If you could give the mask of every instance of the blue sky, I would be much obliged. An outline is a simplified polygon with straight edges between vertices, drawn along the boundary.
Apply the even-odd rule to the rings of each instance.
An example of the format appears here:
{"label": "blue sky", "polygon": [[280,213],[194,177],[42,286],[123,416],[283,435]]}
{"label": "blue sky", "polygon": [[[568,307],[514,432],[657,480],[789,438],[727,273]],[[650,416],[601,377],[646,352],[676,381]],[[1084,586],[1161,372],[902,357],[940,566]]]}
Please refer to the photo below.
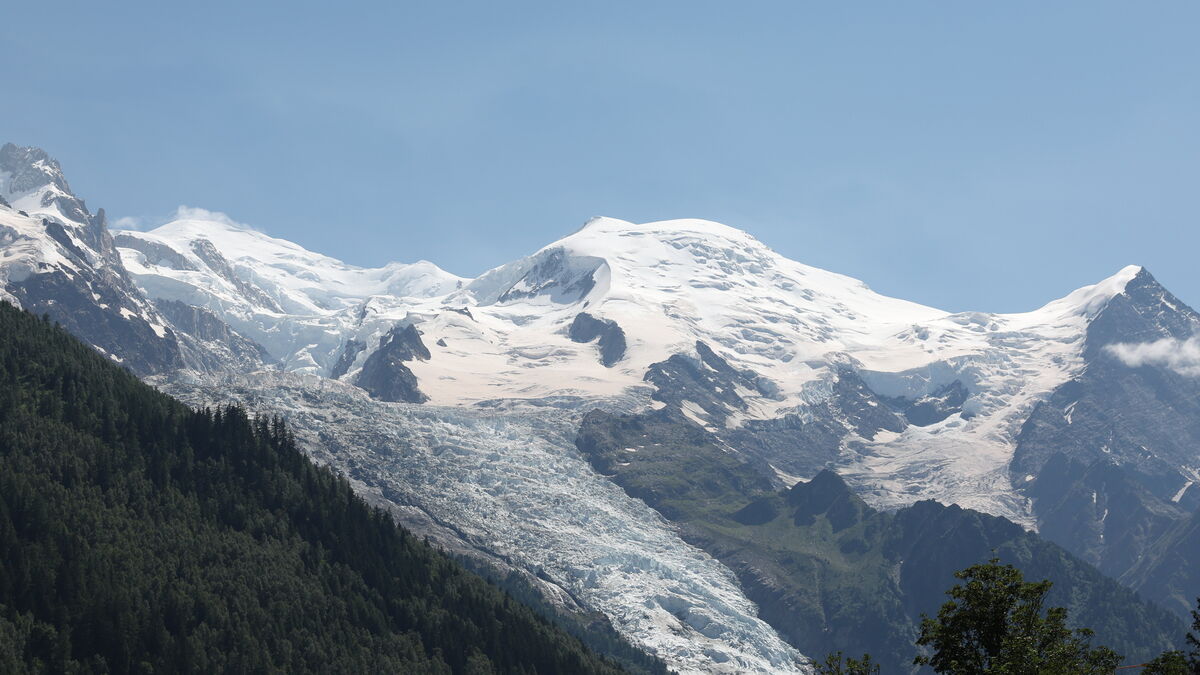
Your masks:
{"label": "blue sky", "polygon": [[61,161],[76,192],[111,215],[157,223],[182,204],[217,210],[272,234],[357,264],[429,259],[458,274],[472,275],[535,250],[600,214],[638,221],[698,216],[741,227],[789,257],[861,278],[882,292],[954,310],[1022,311],[1113,273],[1127,263],[1143,264],[1186,301],[1199,306],[1200,177],[1200,2],[849,3],[243,3],[14,3],[0,24],[0,139],[43,147]]}

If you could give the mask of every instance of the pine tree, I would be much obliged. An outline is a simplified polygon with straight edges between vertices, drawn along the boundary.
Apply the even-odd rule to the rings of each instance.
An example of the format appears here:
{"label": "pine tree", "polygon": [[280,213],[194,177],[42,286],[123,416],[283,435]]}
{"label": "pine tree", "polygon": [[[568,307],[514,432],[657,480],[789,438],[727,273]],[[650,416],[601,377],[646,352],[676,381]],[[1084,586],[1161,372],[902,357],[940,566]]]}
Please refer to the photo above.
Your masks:
{"label": "pine tree", "polygon": [[878,675],[881,671],[880,665],[872,661],[870,654],[864,654],[860,660],[852,657],[844,657],[843,652],[839,651],[828,655],[823,663],[814,663],[816,675]]}

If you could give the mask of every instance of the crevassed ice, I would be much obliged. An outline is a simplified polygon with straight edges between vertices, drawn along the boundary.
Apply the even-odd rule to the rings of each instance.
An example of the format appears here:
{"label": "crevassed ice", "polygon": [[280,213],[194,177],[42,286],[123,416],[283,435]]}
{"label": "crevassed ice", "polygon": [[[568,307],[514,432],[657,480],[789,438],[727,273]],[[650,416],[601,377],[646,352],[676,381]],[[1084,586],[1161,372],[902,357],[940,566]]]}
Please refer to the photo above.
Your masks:
{"label": "crevassed ice", "polygon": [[520,405],[505,410],[379,403],[348,386],[309,376],[258,373],[253,377],[159,383],[172,393],[195,404],[237,400],[253,409],[281,412],[303,436],[321,442],[334,466],[372,484],[384,494],[397,493],[441,523],[453,528],[472,545],[526,567],[564,589],[585,606],[605,613],[619,632],[681,672],[809,673],[804,658],[760,618],[727,567],[687,543],[654,511],[593,471],[572,443],[580,410]]}

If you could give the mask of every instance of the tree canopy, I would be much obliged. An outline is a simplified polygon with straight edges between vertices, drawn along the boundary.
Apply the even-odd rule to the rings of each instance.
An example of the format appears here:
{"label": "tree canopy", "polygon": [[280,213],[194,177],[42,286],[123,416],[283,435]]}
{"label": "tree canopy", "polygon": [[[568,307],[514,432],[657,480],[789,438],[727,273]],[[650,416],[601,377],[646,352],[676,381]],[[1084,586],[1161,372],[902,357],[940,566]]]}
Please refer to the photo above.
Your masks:
{"label": "tree canopy", "polygon": [[1067,611],[1060,607],[1045,608],[1045,598],[1051,587],[1051,581],[1027,582],[1017,568],[994,558],[987,563],[972,566],[955,574],[962,581],[947,592],[950,598],[941,608],[936,617],[923,619],[917,645],[931,649],[931,653],[918,656],[914,663],[929,666],[936,672],[957,675],[1110,675],[1122,658],[1105,646],[1091,647],[1092,632],[1085,628],[1072,630],[1066,626]]}

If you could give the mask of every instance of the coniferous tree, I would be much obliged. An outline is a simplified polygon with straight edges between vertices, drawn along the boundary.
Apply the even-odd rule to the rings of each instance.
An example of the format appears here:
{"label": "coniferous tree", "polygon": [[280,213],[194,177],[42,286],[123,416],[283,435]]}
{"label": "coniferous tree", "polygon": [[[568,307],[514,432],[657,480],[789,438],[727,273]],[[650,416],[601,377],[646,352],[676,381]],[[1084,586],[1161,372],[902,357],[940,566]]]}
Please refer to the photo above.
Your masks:
{"label": "coniferous tree", "polygon": [[934,672],[961,675],[1109,675],[1120,662],[1120,656],[1107,647],[1090,647],[1090,629],[1070,630],[1066,625],[1067,611],[1060,607],[1044,608],[1045,599],[1052,582],[1025,582],[1020,571],[1011,565],[1001,565],[994,557],[988,563],[972,566],[955,574],[962,582],[946,592],[951,597],[939,610],[937,617],[923,619],[917,646],[931,648],[932,653],[919,655],[913,663],[931,666]]}
{"label": "coniferous tree", "polygon": [[1141,675],[1192,675],[1193,670],[1189,664],[1187,656],[1181,651],[1167,651],[1146,664],[1140,671]]}
{"label": "coniferous tree", "polygon": [[1192,611],[1191,615],[1193,619],[1192,630],[1187,637],[1187,641],[1191,648],[1191,652],[1189,656],[1189,664],[1192,670],[1193,675],[1200,675],[1200,596],[1197,599],[1197,609]]}
{"label": "coniferous tree", "polygon": [[823,663],[814,663],[816,675],[878,675],[881,671],[880,665],[872,660],[870,654],[864,654],[861,659],[850,657],[844,657],[843,652],[839,651],[828,655]]}

